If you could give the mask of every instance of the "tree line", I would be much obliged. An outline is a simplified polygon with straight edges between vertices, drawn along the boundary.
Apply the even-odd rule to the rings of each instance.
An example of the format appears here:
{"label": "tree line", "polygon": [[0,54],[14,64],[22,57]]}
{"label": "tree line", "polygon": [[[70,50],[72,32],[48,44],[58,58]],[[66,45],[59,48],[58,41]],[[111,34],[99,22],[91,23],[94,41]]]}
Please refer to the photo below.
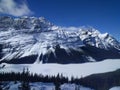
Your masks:
{"label": "tree line", "polygon": [[[99,74],[90,75],[90,76],[82,78],[81,76],[81,78],[77,78],[71,77],[70,81],[68,78],[69,77],[65,77],[61,74],[56,75],[58,76],[51,76],[47,75],[45,76],[41,74],[36,74],[30,73],[28,69],[23,69],[23,72],[19,73],[21,72],[14,73],[16,72],[4,72],[0,73],[0,81],[18,81],[22,82],[22,85],[20,86],[24,87],[29,88],[29,82],[37,82],[54,83],[56,90],[60,90],[60,85],[66,83],[73,83],[79,85],[81,85],[92,88],[96,90],[107,90],[112,87],[115,86],[120,86],[120,69],[113,72],[111,72]],[[20,89],[23,90],[30,90],[28,89]],[[2,90],[1,88],[0,90]]]}

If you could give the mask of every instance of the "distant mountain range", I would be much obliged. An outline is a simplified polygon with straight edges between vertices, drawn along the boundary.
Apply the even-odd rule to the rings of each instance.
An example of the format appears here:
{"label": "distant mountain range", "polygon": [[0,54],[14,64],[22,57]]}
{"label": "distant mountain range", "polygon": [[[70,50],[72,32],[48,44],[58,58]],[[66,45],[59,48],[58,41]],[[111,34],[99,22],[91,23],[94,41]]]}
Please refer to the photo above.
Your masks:
{"label": "distant mountain range", "polygon": [[19,18],[14,18],[6,16],[1,16],[0,19],[0,63],[6,62],[7,63],[20,64],[41,63],[61,63],[61,64],[78,63],[93,62],[100,61],[106,59],[119,59],[120,57],[120,42],[119,42],[113,37],[107,33],[102,34],[97,30],[93,28],[88,28],[84,27],[80,28],[77,30],[66,30],[61,27],[55,25],[51,23],[43,17],[38,18],[34,17],[27,17],[27,16]]}

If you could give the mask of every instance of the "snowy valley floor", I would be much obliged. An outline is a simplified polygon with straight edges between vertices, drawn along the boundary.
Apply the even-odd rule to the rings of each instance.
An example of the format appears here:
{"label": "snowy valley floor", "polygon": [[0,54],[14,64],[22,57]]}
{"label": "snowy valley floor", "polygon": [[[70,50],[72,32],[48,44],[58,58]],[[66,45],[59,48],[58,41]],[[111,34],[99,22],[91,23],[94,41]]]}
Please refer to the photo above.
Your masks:
{"label": "snowy valley floor", "polygon": [[8,64],[4,63],[0,65],[1,68],[4,64],[5,66],[5,67],[0,69],[0,72],[12,72],[10,71],[17,72],[22,72],[23,70],[23,68],[28,68],[31,73],[35,73],[45,75],[57,75],[59,72],[59,74],[63,74],[63,76],[65,76],[69,77],[69,80],[72,76],[77,77],[79,78],[88,76],[92,74],[102,73],[114,71],[118,69],[120,69],[120,59],[116,59],[112,60],[113,59],[109,59],[99,62],[86,63],[82,64],[63,64],[65,65],[61,64]]}

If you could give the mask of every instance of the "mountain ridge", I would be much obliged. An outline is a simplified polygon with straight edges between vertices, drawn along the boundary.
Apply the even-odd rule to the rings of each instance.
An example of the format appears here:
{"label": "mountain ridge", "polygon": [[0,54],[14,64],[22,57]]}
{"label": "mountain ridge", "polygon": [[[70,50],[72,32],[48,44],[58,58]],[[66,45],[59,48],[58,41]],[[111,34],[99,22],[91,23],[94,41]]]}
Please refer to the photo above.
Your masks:
{"label": "mountain ridge", "polygon": [[88,62],[99,61],[110,58],[120,58],[120,43],[114,38],[107,33],[102,34],[97,30],[93,28],[89,28],[83,27],[85,28],[80,28],[76,31],[65,30],[60,27],[55,25],[51,23],[43,17],[38,18],[34,17],[23,17],[19,18],[5,17],[0,17],[0,62],[15,63],[61,63],[65,64],[70,63],[81,63]]}

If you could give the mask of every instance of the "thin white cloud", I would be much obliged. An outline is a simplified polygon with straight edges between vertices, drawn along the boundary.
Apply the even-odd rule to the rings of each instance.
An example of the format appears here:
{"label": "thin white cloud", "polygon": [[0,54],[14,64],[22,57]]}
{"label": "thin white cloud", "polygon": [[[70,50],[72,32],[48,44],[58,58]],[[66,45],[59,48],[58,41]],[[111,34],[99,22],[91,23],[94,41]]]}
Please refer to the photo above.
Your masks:
{"label": "thin white cloud", "polygon": [[31,15],[33,12],[30,10],[25,2],[19,3],[15,2],[15,0],[0,0],[0,13],[5,14],[13,15],[14,16],[18,16]]}
{"label": "thin white cloud", "polygon": [[79,28],[80,27],[75,27],[72,26],[68,27],[63,27],[63,29],[72,30],[78,30]]}
{"label": "thin white cloud", "polygon": [[94,30],[95,29],[91,26],[80,26],[78,27],[70,26],[68,27],[61,27],[63,30],[72,31],[74,32],[75,31],[85,30],[90,29]]}
{"label": "thin white cloud", "polygon": [[81,30],[82,27],[78,27],[70,26],[68,27],[62,27],[63,30],[72,31],[74,32],[75,31]]}

